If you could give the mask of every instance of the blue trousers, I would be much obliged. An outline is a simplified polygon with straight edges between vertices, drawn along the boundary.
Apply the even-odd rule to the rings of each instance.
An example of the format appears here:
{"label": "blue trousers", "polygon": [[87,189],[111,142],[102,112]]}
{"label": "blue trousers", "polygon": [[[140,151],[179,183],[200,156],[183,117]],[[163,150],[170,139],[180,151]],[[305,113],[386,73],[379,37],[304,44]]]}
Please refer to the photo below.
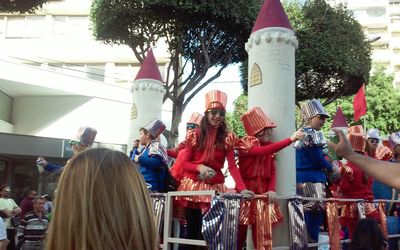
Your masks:
{"label": "blue trousers", "polygon": [[323,223],[324,215],[322,211],[317,211],[319,212],[304,212],[305,217],[305,221],[308,233],[312,240],[318,242],[320,227],[322,224]]}

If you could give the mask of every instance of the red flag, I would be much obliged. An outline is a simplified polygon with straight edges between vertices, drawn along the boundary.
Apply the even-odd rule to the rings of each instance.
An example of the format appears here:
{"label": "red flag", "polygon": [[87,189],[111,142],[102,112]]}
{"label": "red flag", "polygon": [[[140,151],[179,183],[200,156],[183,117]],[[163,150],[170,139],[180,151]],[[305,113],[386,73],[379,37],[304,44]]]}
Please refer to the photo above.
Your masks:
{"label": "red flag", "polygon": [[353,104],[354,114],[354,121],[358,121],[359,120],[361,116],[365,115],[367,111],[367,106],[365,94],[365,84],[363,84],[356,94],[354,98]]}

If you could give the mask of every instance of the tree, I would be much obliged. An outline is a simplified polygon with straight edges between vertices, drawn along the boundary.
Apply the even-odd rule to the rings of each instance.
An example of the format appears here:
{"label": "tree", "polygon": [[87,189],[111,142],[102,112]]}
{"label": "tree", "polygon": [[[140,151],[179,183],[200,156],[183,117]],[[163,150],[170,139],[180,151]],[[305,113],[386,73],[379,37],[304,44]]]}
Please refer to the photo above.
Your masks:
{"label": "tree", "polygon": [[1,0],[0,3],[0,12],[3,13],[15,13],[13,12],[26,13],[24,12],[32,13],[42,7],[42,5],[48,1],[49,0]]}
{"label": "tree", "polygon": [[[394,88],[392,83],[393,81],[393,75],[385,74],[385,67],[377,64],[366,89],[367,109],[367,114],[360,121],[356,122],[353,121],[353,102],[354,96],[351,96],[339,98],[325,107],[326,111],[332,116],[328,119],[327,124],[323,129],[326,134],[329,130],[329,126],[332,122],[333,116],[335,114],[337,107],[341,107],[350,126],[355,125],[366,125],[367,128],[378,128],[382,134],[389,134],[400,130],[400,122],[398,118],[400,115],[400,90]],[[245,134],[243,126],[239,119],[247,110],[247,97],[243,92],[234,102],[234,111],[226,113],[227,123],[230,129],[239,136],[243,136]],[[300,114],[299,110],[296,110],[296,120],[299,125],[300,123]]]}
{"label": "tree", "polygon": [[371,76],[370,81],[366,88],[367,111],[366,115],[357,122],[353,122],[353,96],[338,99],[326,107],[327,111],[331,114],[335,113],[337,107],[341,106],[348,122],[351,125],[355,125],[359,124],[364,125],[368,128],[378,128],[383,134],[387,134],[398,131],[400,130],[400,122],[398,118],[400,117],[400,106],[398,105],[400,102],[400,91],[394,88],[392,83],[393,81],[393,76],[385,73],[385,68],[378,65]]}
{"label": "tree", "polygon": [[246,135],[243,125],[240,119],[241,116],[247,111],[248,107],[248,100],[247,96],[243,92],[234,102],[234,111],[232,112],[227,112],[226,115],[226,121],[229,129],[234,132],[237,136],[242,137]]}
{"label": "tree", "polygon": [[[142,62],[147,50],[158,42],[164,40],[168,47],[170,55],[170,62],[168,66],[168,71],[165,81],[165,87],[166,93],[163,100],[171,99],[173,105],[171,130],[165,133],[170,147],[174,144],[178,135],[178,126],[181,120],[182,113],[193,97],[208,84],[220,76],[221,72],[230,64],[242,61],[246,56],[244,45],[248,38],[260,7],[260,0],[242,0],[234,1],[228,0],[210,1],[190,0],[184,1],[172,0],[93,0],[91,12],[91,19],[93,26],[93,31],[95,38],[109,44],[124,44],[131,47],[137,59]],[[219,67],[218,72],[209,77],[205,75],[211,67]]]}
{"label": "tree", "polygon": [[[350,12],[342,5],[336,7],[332,7],[323,0],[307,0],[303,5],[293,1],[285,4],[285,10],[294,29],[300,45],[296,51],[296,64],[295,68],[296,86],[296,104],[303,100],[315,98],[325,98],[325,104],[331,103],[339,97],[353,95],[363,83],[368,82],[369,72],[371,67],[370,54],[370,46],[363,33],[361,25],[355,20]],[[243,67],[245,71],[241,74],[247,76],[247,62],[244,62]],[[247,78],[242,81],[242,87],[247,91]]]}

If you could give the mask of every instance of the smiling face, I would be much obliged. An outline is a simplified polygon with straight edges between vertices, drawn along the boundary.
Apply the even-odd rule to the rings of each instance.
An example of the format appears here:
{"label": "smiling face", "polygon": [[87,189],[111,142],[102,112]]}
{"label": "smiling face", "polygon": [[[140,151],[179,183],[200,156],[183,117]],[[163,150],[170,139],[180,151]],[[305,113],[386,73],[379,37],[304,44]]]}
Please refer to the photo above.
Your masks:
{"label": "smiling face", "polygon": [[207,117],[208,123],[212,126],[220,126],[224,119],[225,115],[225,111],[223,110],[216,109],[212,109],[207,112]]}
{"label": "smiling face", "polygon": [[268,141],[270,138],[272,134],[272,128],[266,128],[262,130],[255,135],[260,142],[263,143],[268,142]]}
{"label": "smiling face", "polygon": [[326,121],[326,116],[321,115],[317,115],[313,117],[309,120],[309,126],[314,129],[317,130],[321,130],[324,125]]}

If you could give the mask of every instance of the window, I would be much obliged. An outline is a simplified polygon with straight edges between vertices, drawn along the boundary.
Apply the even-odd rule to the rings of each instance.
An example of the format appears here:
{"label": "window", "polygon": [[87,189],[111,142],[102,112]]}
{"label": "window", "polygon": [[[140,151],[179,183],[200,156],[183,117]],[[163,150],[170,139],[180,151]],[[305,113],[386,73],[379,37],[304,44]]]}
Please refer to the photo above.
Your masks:
{"label": "window", "polygon": [[8,16],[10,17],[7,17],[6,38],[21,38],[25,37],[25,16]]}
{"label": "window", "polygon": [[53,28],[53,36],[59,37],[63,37],[66,36],[68,28],[67,17],[68,16],[54,16],[53,21],[54,19]]}
{"label": "window", "polygon": [[6,17],[0,16],[0,37],[4,37],[6,29],[6,25],[5,18]]}
{"label": "window", "polygon": [[73,37],[86,38],[90,37],[89,24],[89,18],[86,16],[53,16],[53,36],[58,37]]}
{"label": "window", "polygon": [[387,11],[383,8],[375,8],[373,9],[367,9],[367,11],[366,11],[368,16],[371,17],[381,17],[385,16],[386,12]]}
{"label": "window", "polygon": [[391,5],[400,5],[400,0],[390,0],[389,3]]}
{"label": "window", "polygon": [[45,22],[45,16],[27,16],[26,19],[26,36],[24,37],[31,38],[37,38],[44,37],[46,29],[45,28],[46,23]]}
{"label": "window", "polygon": [[105,67],[105,65],[103,64],[87,64],[86,67],[86,76],[87,78],[99,81],[104,81]]}
{"label": "window", "polygon": [[84,64],[64,64],[64,66],[63,73],[67,74],[67,75],[79,77],[84,78],[86,77],[85,66]]}
{"label": "window", "polygon": [[88,17],[76,16],[69,16],[68,27],[68,32],[69,36],[74,37],[88,37],[89,33],[89,21]]}

